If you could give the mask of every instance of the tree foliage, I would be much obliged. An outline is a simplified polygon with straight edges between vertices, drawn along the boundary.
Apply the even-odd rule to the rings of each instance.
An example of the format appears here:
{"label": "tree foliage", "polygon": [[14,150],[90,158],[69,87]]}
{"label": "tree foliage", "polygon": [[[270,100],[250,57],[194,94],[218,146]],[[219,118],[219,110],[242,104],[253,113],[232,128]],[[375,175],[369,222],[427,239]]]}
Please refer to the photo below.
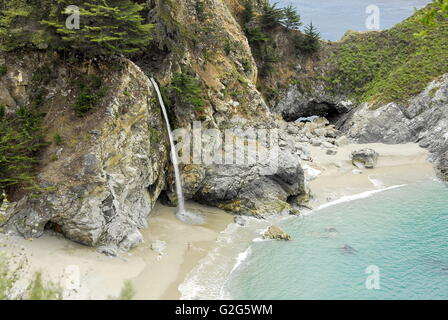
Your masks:
{"label": "tree foliage", "polygon": [[[145,5],[133,0],[63,0],[54,1],[46,0],[0,0],[0,50],[9,51],[24,47],[49,47],[54,50],[74,51],[88,57],[103,55],[130,54],[140,51],[150,42],[153,25],[144,23],[144,19],[141,14],[144,9]],[[66,8],[73,5],[80,8],[80,29],[69,29],[65,22],[74,14]]]}
{"label": "tree foliage", "polygon": [[302,25],[301,18],[296,9],[291,5],[290,5],[285,8],[284,9],[284,15],[282,23],[286,28],[293,30],[299,30],[299,29]]}
{"label": "tree foliage", "polygon": [[45,145],[44,138],[44,132],[42,124],[43,115],[35,106],[21,107],[13,114],[7,115],[5,106],[0,106],[0,189],[4,189],[15,185],[24,184],[31,186],[34,184],[34,178],[32,174],[32,169],[36,162],[35,156],[41,147]]}
{"label": "tree foliage", "polygon": [[[129,54],[137,52],[141,50],[148,44],[151,39],[151,31],[154,25],[148,24],[143,24],[144,20],[139,13],[144,9],[144,5],[128,0],[111,0],[107,1],[97,0],[92,0],[88,1],[82,0],[61,0],[54,8],[48,20],[42,20],[41,24],[45,26],[50,39],[49,43],[57,49],[72,49],[82,53],[87,56],[109,55],[120,54]],[[72,14],[64,9],[70,5],[77,5],[80,9],[80,29],[68,29],[65,25],[68,14]]]}
{"label": "tree foliage", "polygon": [[260,18],[260,22],[261,26],[265,29],[268,29],[276,27],[282,24],[283,21],[285,17],[284,10],[285,9],[279,8],[277,7],[277,3],[271,4],[267,2],[267,3],[264,4]]}
{"label": "tree foliage", "polygon": [[197,79],[184,73],[175,74],[170,87],[170,93],[175,100],[175,102],[185,106],[192,106],[195,108],[199,108],[203,107],[205,103],[202,97],[202,90]]}
{"label": "tree foliage", "polygon": [[314,26],[311,21],[310,24],[305,27],[304,30],[304,35],[299,37],[297,41],[296,45],[298,49],[304,52],[311,53],[313,53],[319,50],[320,46],[320,34],[315,26]]}

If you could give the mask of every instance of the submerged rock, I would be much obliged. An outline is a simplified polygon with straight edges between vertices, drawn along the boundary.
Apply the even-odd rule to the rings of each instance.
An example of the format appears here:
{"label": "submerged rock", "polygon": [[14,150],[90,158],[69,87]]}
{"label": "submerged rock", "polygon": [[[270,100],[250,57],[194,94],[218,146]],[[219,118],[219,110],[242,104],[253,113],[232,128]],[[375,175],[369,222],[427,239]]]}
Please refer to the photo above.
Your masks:
{"label": "submerged rock", "polygon": [[291,240],[291,239],[290,235],[289,235],[277,226],[273,225],[274,226],[269,227],[269,229],[264,233],[263,238],[266,239],[278,240],[287,241]]}
{"label": "submerged rock", "polygon": [[351,157],[353,165],[361,169],[365,168],[370,169],[374,168],[376,166],[378,159],[379,155],[375,150],[368,148],[364,149],[363,149],[352,152]]}
{"label": "submerged rock", "polygon": [[346,245],[343,245],[340,249],[343,254],[353,255],[354,254],[358,251],[349,245],[345,244]]}

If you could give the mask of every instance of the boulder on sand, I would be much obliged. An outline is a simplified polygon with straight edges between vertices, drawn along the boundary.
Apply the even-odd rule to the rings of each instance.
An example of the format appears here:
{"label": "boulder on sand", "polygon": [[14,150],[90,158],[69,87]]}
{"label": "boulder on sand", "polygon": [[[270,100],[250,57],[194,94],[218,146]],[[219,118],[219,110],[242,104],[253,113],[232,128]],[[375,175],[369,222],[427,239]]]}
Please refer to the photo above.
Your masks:
{"label": "boulder on sand", "polygon": [[291,240],[291,238],[288,234],[278,227],[273,225],[274,226],[269,227],[269,229],[264,233],[263,237],[264,239],[281,240],[287,241]]}
{"label": "boulder on sand", "polygon": [[367,168],[369,169],[373,169],[376,165],[378,160],[379,154],[374,150],[369,148],[365,148],[357,151],[352,152],[351,157],[353,165],[361,169]]}

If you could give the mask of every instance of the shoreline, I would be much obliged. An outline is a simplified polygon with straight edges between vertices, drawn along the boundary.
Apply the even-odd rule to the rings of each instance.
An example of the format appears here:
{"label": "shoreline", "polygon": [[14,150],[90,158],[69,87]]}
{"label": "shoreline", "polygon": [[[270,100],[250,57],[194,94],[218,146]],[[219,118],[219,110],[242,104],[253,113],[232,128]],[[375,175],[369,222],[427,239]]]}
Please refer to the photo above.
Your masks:
{"label": "shoreline", "polygon": [[[80,270],[80,288],[67,293],[66,299],[106,299],[111,296],[118,296],[125,280],[131,281],[137,293],[134,299],[180,299],[182,295],[179,289],[190,290],[199,276],[214,278],[233,272],[237,263],[241,263],[241,253],[247,250],[263,228],[279,221],[282,217],[274,217],[265,221],[250,221],[250,228],[241,228],[236,232],[226,232],[233,225],[233,216],[221,210],[189,202],[186,208],[204,215],[206,223],[200,226],[186,225],[175,218],[175,208],[166,207],[158,203],[148,219],[149,227],[142,231],[145,242],[136,248],[115,258],[104,256],[93,249],[72,242],[57,235],[46,234],[41,238],[32,241],[17,237],[0,235],[0,244],[7,244],[1,251],[11,254],[19,252],[21,257],[26,257],[30,266],[27,274],[40,270],[44,270],[44,278],[64,284],[67,280],[67,269],[74,266]],[[373,144],[360,145],[352,144],[339,147],[337,155],[326,155],[325,150],[318,147],[308,147],[315,162],[303,162],[307,173],[308,184],[314,196],[310,204],[315,210],[326,203],[365,192],[436,178],[434,168],[428,160],[428,152],[415,144],[395,145]],[[366,169],[356,173],[349,157],[353,149],[374,148],[380,155],[377,167],[373,169]],[[167,243],[162,255],[151,249],[151,245],[158,240]],[[313,177],[317,169],[320,173],[317,177]],[[235,237],[234,242],[228,237]]]}

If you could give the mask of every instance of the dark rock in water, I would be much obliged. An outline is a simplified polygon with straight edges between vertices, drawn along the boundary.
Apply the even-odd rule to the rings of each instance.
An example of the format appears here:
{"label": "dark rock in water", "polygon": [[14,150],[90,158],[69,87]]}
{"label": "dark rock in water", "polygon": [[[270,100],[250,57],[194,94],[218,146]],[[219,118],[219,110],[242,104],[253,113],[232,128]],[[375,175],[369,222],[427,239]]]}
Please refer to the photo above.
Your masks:
{"label": "dark rock in water", "polygon": [[349,245],[346,244],[344,245],[339,249],[341,250],[343,254],[347,254],[352,255],[356,253],[358,251]]}
{"label": "dark rock in water", "polygon": [[325,232],[331,233],[335,233],[339,231],[335,228],[333,227],[326,227],[325,230]]}
{"label": "dark rock in water", "polygon": [[361,169],[368,168],[368,169],[372,169],[376,166],[378,159],[379,155],[375,150],[368,148],[366,148],[361,150],[355,151],[351,154],[352,164]]}

